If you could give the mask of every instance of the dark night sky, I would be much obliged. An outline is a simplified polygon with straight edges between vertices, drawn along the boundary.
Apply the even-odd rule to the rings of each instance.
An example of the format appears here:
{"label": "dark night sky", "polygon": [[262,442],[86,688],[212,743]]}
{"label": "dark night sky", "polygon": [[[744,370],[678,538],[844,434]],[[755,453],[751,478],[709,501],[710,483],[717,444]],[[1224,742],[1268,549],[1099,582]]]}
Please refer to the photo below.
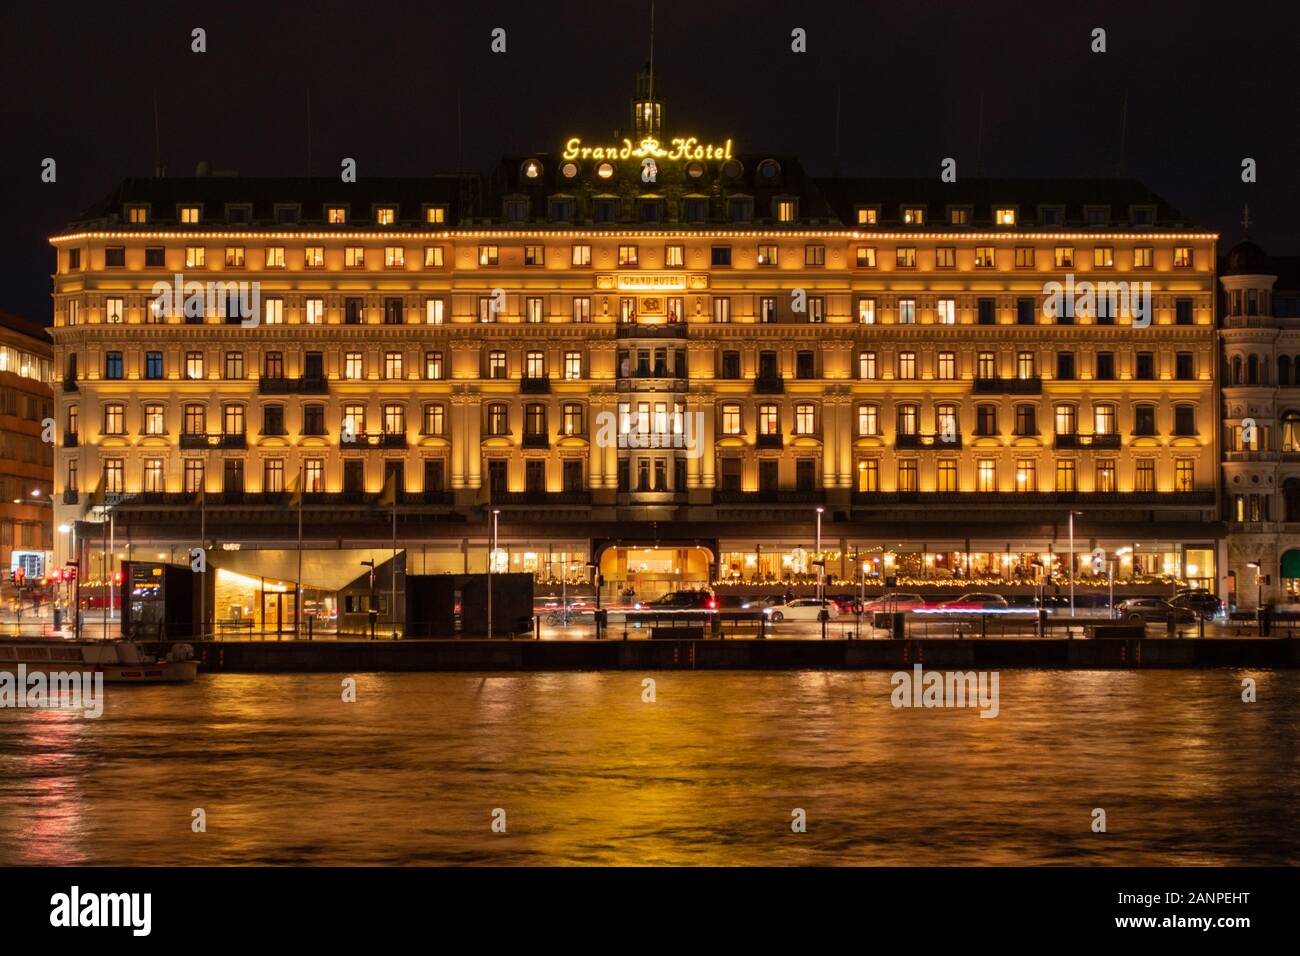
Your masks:
{"label": "dark night sky", "polygon": [[[457,166],[456,87],[462,88],[465,168],[486,172],[503,153],[555,151],[570,133],[598,134],[624,127],[634,73],[648,55],[648,0],[558,0],[478,3],[287,2],[125,3],[5,3],[0,14],[0,308],[49,323],[52,252],[45,237],[129,175],[149,175],[154,161],[153,94],[157,90],[163,160],[172,175],[191,175],[199,159],[249,175],[299,175],[307,172],[306,99],[312,97],[313,172],[336,175],[341,157],[356,157],[360,175],[420,175]],[[830,175],[833,160],[835,88],[842,88],[841,174],[938,176],[941,157],[956,157],[959,177],[975,175],[980,93],[984,95],[983,172],[987,175],[1084,176],[1114,174],[1119,158],[1121,102],[1129,95],[1125,173],[1140,178],[1229,245],[1240,236],[1241,206],[1250,202],[1255,239],[1274,253],[1299,253],[1300,192],[1294,182],[1300,145],[1300,89],[1295,80],[1300,5],[1295,3],[1037,2],[907,0],[902,3],[741,0],[658,0],[656,70],[670,130],[735,140],[742,150],[796,153],[814,174]],[[508,53],[489,53],[489,32],[497,25],[507,29]],[[48,155],[58,160],[58,183],[39,182],[40,161]],[[1257,158],[1260,182],[1241,184],[1240,160]],[[1107,28],[1108,53],[1090,53],[1090,30]],[[190,29],[207,29],[208,53],[190,53]],[[808,53],[790,53],[790,30],[808,30]]]}

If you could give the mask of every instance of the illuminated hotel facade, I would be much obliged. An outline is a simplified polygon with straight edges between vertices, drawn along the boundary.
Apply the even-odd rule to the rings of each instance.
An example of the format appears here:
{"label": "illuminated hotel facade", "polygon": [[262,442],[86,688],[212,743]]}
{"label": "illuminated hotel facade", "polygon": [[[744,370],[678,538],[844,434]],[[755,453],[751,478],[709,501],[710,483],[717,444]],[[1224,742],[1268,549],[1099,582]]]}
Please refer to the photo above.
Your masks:
{"label": "illuminated hotel facade", "polygon": [[[1092,579],[1091,552],[1101,547],[1120,581],[1223,587],[1214,236],[1134,181],[817,179],[791,157],[748,153],[729,139],[695,140],[662,134],[663,108],[642,90],[626,142],[560,137],[556,151],[506,159],[491,176],[387,180],[264,180],[217,176],[132,180],[55,237],[54,326],[57,410],[56,525],[101,518],[88,493],[101,482],[113,507],[116,553],[176,560],[199,541],[198,490],[203,488],[208,547],[292,553],[298,525],[287,491],[302,481],[305,548],[389,547],[391,512],[376,503],[390,476],[397,489],[397,539],[409,572],[485,570],[491,510],[499,511],[500,567],[586,583],[597,565],[609,594],[631,586],[640,596],[680,585],[804,581],[819,518],[828,577],[840,581],[1025,584],[1035,561],[1068,566],[1067,518],[1073,510],[1081,580]],[[189,282],[258,284],[255,315],[220,315],[233,286],[185,312]],[[1116,284],[1087,302],[1085,282]],[[1054,282],[1080,307],[1061,307]],[[179,279],[183,295],[158,300]]]}

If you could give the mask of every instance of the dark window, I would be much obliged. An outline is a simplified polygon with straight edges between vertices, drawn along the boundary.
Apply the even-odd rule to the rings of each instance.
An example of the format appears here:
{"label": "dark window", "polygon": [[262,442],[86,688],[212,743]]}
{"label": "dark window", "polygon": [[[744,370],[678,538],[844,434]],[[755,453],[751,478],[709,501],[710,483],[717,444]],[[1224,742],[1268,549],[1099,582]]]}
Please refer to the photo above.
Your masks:
{"label": "dark window", "polygon": [[1175,325],[1193,325],[1193,303],[1191,299],[1183,298],[1178,298],[1175,304]]}
{"label": "dark window", "polygon": [[149,268],[162,268],[165,264],[165,250],[161,247],[148,247],[145,251],[145,265]]}
{"label": "dark window", "polygon": [[691,198],[685,200],[683,206],[683,219],[688,222],[698,223],[707,221],[709,212],[709,201],[705,198]]}
{"label": "dark window", "polygon": [[445,463],[443,459],[429,459],[424,462],[424,491],[429,492],[441,492],[445,490]]}
{"label": "dark window", "polygon": [[105,360],[104,375],[105,379],[117,380],[123,378],[123,356],[121,351],[111,351],[106,353]]}
{"label": "dark window", "polygon": [[118,267],[124,267],[125,263],[125,251],[124,247],[107,247],[105,250],[105,266],[109,268]]}
{"label": "dark window", "polygon": [[507,462],[503,460],[489,460],[488,467],[489,491],[493,493],[504,493],[507,489]]}
{"label": "dark window", "polygon": [[525,462],[525,491],[532,493],[545,492],[545,461],[530,460]]}
{"label": "dark window", "polygon": [[320,436],[325,435],[325,410],[323,405],[315,404],[309,404],[304,407],[303,427],[302,431],[303,435]]}
{"label": "dark window", "polygon": [[155,351],[146,352],[145,375],[145,379],[162,379],[164,375],[163,366],[163,353]]}
{"label": "dark window", "polygon": [[995,304],[995,300],[991,298],[980,298],[977,303],[978,317],[978,324],[983,325],[992,325],[996,323]]}
{"label": "dark window", "polygon": [[810,351],[798,351],[796,357],[796,378],[801,379],[810,379],[815,378],[815,362],[814,353]]}
{"label": "dark window", "polygon": [[223,469],[223,488],[224,492],[242,493],[244,489],[244,463],[242,459],[225,459]]}
{"label": "dark window", "polygon": [[1195,407],[1186,405],[1175,406],[1175,420],[1174,435],[1179,436],[1192,436],[1196,434],[1195,413]]}
{"label": "dark window", "polygon": [[286,434],[284,423],[284,410],[282,405],[268,405],[263,408],[264,417],[262,433],[266,435],[282,435]]}
{"label": "dark window", "polygon": [[344,461],[343,478],[343,492],[356,494],[364,491],[364,462],[359,459],[348,459]]}
{"label": "dark window", "polygon": [[742,461],[737,458],[723,458],[721,462],[721,490],[731,492],[740,492],[742,485]]}
{"label": "dark window", "polygon": [[81,264],[81,249],[71,249],[68,254],[68,269],[79,269]]}
{"label": "dark window", "polygon": [[345,299],[345,324],[362,324],[363,300],[359,297],[349,297]]}
{"label": "dark window", "polygon": [[1034,325],[1036,321],[1036,304],[1034,298],[1023,297],[1017,299],[1017,324],[1026,325]]}
{"label": "dark window", "polygon": [[1176,380],[1193,380],[1195,376],[1194,357],[1192,353],[1188,352],[1180,352],[1176,354],[1175,373]]}
{"label": "dark window", "polygon": [[725,351],[722,353],[720,377],[724,379],[740,379],[740,353],[737,351]]}
{"label": "dark window", "polygon": [[761,459],[759,463],[758,482],[760,492],[774,492],[778,489],[779,483],[778,475],[779,462],[774,459]]}
{"label": "dark window", "polygon": [[1137,405],[1135,411],[1134,436],[1156,436],[1155,405]]}
{"label": "dark window", "polygon": [[796,489],[802,491],[813,491],[816,486],[816,461],[808,459],[801,459],[796,461]]}
{"label": "dark window", "polygon": [[1138,352],[1136,356],[1135,375],[1135,379],[1140,380],[1154,380],[1155,376],[1155,372],[1154,353],[1148,352]]}
{"label": "dark window", "polygon": [[617,463],[617,491],[625,493],[630,492],[630,463],[628,459],[620,459]]}
{"label": "dark window", "polygon": [[399,298],[386,298],[384,302],[384,324],[393,325],[399,325],[403,323],[403,301]]}
{"label": "dark window", "polygon": [[1075,376],[1075,370],[1074,353],[1070,352],[1058,352],[1056,358],[1056,379],[1066,381],[1074,380]]}
{"label": "dark window", "polygon": [[1114,352],[1098,352],[1096,358],[1096,380],[1114,380],[1115,376]]}
{"label": "dark window", "polygon": [[761,351],[759,355],[758,377],[766,379],[776,378],[778,375],[778,368],[777,353],[774,351]]}
{"label": "dark window", "polygon": [[711,252],[711,264],[716,267],[731,265],[731,248],[726,246],[713,246]]}
{"label": "dark window", "polygon": [[309,381],[319,382],[324,380],[323,353],[317,352],[306,352],[304,359],[304,363],[303,378]]}
{"label": "dark window", "polygon": [[980,404],[976,410],[976,436],[993,436],[997,434],[997,406],[986,404]]}
{"label": "dark window", "polygon": [[562,467],[562,489],[567,492],[578,492],[583,490],[583,464],[581,460],[563,460]]}
{"label": "dark window", "polygon": [[1016,407],[1016,425],[1015,434],[1019,436],[1029,436],[1038,434],[1038,429],[1036,421],[1036,406],[1023,404]]}

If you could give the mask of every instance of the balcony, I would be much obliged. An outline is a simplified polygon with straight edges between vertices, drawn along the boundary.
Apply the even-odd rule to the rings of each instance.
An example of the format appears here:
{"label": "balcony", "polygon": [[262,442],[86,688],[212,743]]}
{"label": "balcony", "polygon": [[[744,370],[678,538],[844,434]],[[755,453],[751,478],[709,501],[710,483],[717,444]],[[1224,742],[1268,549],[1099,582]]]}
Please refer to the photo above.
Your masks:
{"label": "balcony", "polygon": [[184,450],[203,450],[212,448],[231,449],[247,449],[247,441],[245,433],[212,435],[204,433],[181,433],[180,438],[180,447]]}
{"label": "balcony", "polygon": [[894,444],[897,449],[916,450],[952,451],[962,449],[962,439],[960,434],[954,435],[951,440],[943,441],[942,436],[933,434],[896,434]]}
{"label": "balcony", "polygon": [[62,447],[67,448],[74,448],[79,446],[79,434],[75,432],[65,433],[62,440]]}
{"label": "balcony", "polygon": [[763,394],[772,395],[784,393],[784,379],[780,376],[760,374],[754,381],[754,390],[755,394]]}
{"label": "balcony", "polygon": [[783,436],[780,432],[773,434],[758,434],[756,437],[756,448],[761,449],[772,449],[779,450],[784,447]]}
{"label": "balcony", "polygon": [[520,389],[521,394],[530,395],[549,394],[551,390],[549,376],[542,376],[540,377],[526,377],[521,380]]}
{"label": "balcony", "polygon": [[545,450],[550,448],[549,436],[546,434],[530,434],[526,433],[522,436],[521,447],[524,449],[538,449]]}
{"label": "balcony", "polygon": [[238,434],[223,434],[219,436],[217,447],[224,449],[247,449],[247,439],[244,433]]}
{"label": "balcony", "polygon": [[268,377],[259,377],[258,382],[258,390],[261,395],[281,395],[302,394],[319,395],[328,394],[328,381],[322,377],[300,378]]}
{"label": "balcony", "polygon": [[381,448],[390,449],[404,449],[408,447],[407,437],[405,432],[398,433],[385,433],[381,435],[379,444]]}
{"label": "balcony", "polygon": [[646,324],[624,323],[617,326],[616,339],[684,339],[688,337],[687,324],[683,322],[650,325]]}
{"label": "balcony", "polygon": [[555,505],[586,506],[591,504],[591,494],[588,490],[550,492],[533,490],[535,491],[511,492],[492,491],[489,497],[493,506],[502,505],[506,506],[517,505]]}
{"label": "balcony", "polygon": [[973,389],[975,394],[1042,395],[1042,377],[1010,378],[995,377],[993,378],[975,378]]}
{"label": "balcony", "polygon": [[825,503],[826,498],[825,491],[820,489],[797,489],[795,490],[770,490],[750,491],[716,490],[713,495],[714,505],[820,505]]}
{"label": "balcony", "polygon": [[1121,441],[1118,433],[1085,435],[1077,434],[1056,434],[1054,442],[1054,447],[1059,450],[1118,450],[1121,446]]}
{"label": "balcony", "polygon": [[661,391],[686,392],[689,387],[689,381],[684,375],[678,376],[667,375],[663,376],[646,375],[648,376],[620,377],[616,382],[616,392]]}

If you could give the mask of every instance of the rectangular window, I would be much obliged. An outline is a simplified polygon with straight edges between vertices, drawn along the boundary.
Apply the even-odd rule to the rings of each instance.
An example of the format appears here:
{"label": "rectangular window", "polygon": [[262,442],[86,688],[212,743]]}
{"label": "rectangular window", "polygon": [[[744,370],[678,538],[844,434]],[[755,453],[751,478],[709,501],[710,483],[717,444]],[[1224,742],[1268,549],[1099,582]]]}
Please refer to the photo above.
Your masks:
{"label": "rectangular window", "polygon": [[936,320],[938,324],[945,325],[951,325],[956,324],[956,303],[954,299],[948,298],[940,298],[936,304]]}
{"label": "rectangular window", "polygon": [[1180,458],[1175,461],[1175,472],[1174,491],[1181,493],[1192,492],[1194,488],[1194,460],[1185,458]]}
{"label": "rectangular window", "polygon": [[875,324],[876,320],[876,300],[873,298],[860,298],[858,301],[858,322],[861,324]]}
{"label": "rectangular window", "polygon": [[909,325],[916,323],[916,303],[915,299],[906,298],[899,300],[898,323]]}
{"label": "rectangular window", "polygon": [[265,264],[266,268],[284,268],[285,264],[284,247],[275,246],[269,247],[265,250]]}
{"label": "rectangular window", "polygon": [[345,248],[345,267],[350,268],[364,268],[365,264],[365,251],[363,247],[357,246],[349,246]]}
{"label": "rectangular window", "polygon": [[577,243],[572,246],[571,255],[571,264],[576,267],[585,267],[591,265],[591,248],[590,244],[582,243]]}
{"label": "rectangular window", "polygon": [[954,380],[956,377],[956,353],[945,351],[938,354],[936,366],[936,378],[940,380]]}
{"label": "rectangular window", "polygon": [[306,324],[313,325],[323,324],[325,320],[324,313],[324,300],[320,298],[308,298],[305,303],[305,318]]}
{"label": "rectangular window", "polygon": [[1135,492],[1155,492],[1155,463],[1153,459],[1140,459],[1136,461],[1135,478]]}
{"label": "rectangular window", "polygon": [[825,263],[825,247],[822,245],[807,245],[805,248],[805,267],[823,267]]}
{"label": "rectangular window", "polygon": [[995,268],[995,251],[993,246],[978,246],[975,250],[975,255],[974,264],[976,268],[989,269]]}
{"label": "rectangular window", "polygon": [[958,488],[958,472],[957,461],[946,459],[938,462],[936,474],[936,492],[956,492]]}
{"label": "rectangular window", "polygon": [[980,459],[977,463],[977,490],[981,492],[992,492],[997,490],[996,479],[996,462],[992,459]]}
{"label": "rectangular window", "polygon": [[[757,251],[757,255],[756,262],[758,266],[768,267],[775,266],[778,260],[777,246],[769,244],[759,244]],[[683,263],[676,263],[680,265]]]}
{"label": "rectangular window", "polygon": [[1074,248],[1067,246],[1056,246],[1054,252],[1054,261],[1056,269],[1073,268],[1074,264]]}
{"label": "rectangular window", "polygon": [[574,297],[572,304],[572,321],[575,323],[590,323],[591,319],[591,301],[589,297]]}
{"label": "rectangular window", "polygon": [[1076,462],[1070,458],[1056,461],[1055,476],[1055,489],[1058,492],[1071,493],[1076,491]]}
{"label": "rectangular window", "polygon": [[308,269],[315,269],[324,267],[324,249],[320,246],[309,246],[304,248],[304,267]]}
{"label": "rectangular window", "polygon": [[943,269],[950,269],[955,268],[956,262],[956,251],[955,247],[938,247],[936,250],[936,268]]}
{"label": "rectangular window", "polygon": [[858,268],[867,268],[872,269],[876,268],[876,249],[873,247],[858,247],[856,250],[856,264]]}
{"label": "rectangular window", "polygon": [[1107,246],[1096,246],[1093,251],[1093,262],[1094,268],[1113,268],[1114,264],[1114,251],[1113,247]]}
{"label": "rectangular window", "polygon": [[879,461],[875,459],[859,460],[858,467],[858,492],[879,493]]}
{"label": "rectangular window", "polygon": [[1037,491],[1036,463],[1035,459],[1016,459],[1015,491],[1025,493]]}
{"label": "rectangular window", "polygon": [[916,264],[916,247],[897,247],[896,252],[896,268],[915,268]]}
{"label": "rectangular window", "polygon": [[1113,493],[1116,489],[1116,465],[1114,460],[1107,459],[1097,461],[1095,468],[1095,484],[1094,491],[1102,493]]}
{"label": "rectangular window", "polygon": [[618,246],[618,266],[634,266],[639,264],[638,247],[635,245],[626,244]]}
{"label": "rectangular window", "polygon": [[1035,248],[1031,246],[1019,246],[1015,248],[1015,264],[1016,268],[1031,269],[1035,267]]}
{"label": "rectangular window", "polygon": [[720,324],[725,324],[731,322],[731,301],[729,297],[723,296],[715,296],[713,299],[713,322]]}
{"label": "rectangular window", "polygon": [[492,266],[497,266],[499,263],[499,248],[495,245],[480,245],[478,248],[478,264],[483,267]]}
{"label": "rectangular window", "polygon": [[1173,264],[1174,268],[1178,268],[1189,269],[1193,267],[1194,261],[1193,249],[1189,246],[1175,246],[1174,251]]}
{"label": "rectangular window", "polygon": [[877,378],[877,357],[875,352],[861,352],[858,357],[858,378],[866,380],[871,380]]}
{"label": "rectangular window", "polygon": [[545,247],[540,245],[526,245],[524,248],[524,265],[531,267],[542,267],[545,263]]}
{"label": "rectangular window", "polygon": [[1153,247],[1136,247],[1134,250],[1134,269],[1151,268],[1153,263]]}
{"label": "rectangular window", "polygon": [[879,434],[879,416],[878,405],[860,405],[858,409],[858,435],[863,436],[874,436]]}
{"label": "rectangular window", "polygon": [[915,493],[918,487],[917,478],[917,463],[915,459],[899,460],[897,467],[897,490],[901,493]]}

